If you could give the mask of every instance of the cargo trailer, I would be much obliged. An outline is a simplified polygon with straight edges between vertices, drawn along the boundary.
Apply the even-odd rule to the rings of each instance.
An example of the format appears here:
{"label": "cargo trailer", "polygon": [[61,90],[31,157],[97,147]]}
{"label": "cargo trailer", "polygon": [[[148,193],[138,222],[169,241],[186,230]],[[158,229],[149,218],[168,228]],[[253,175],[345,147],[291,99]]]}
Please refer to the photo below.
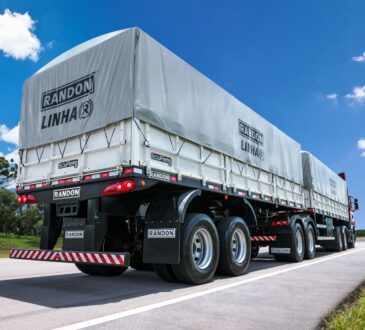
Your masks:
{"label": "cargo trailer", "polygon": [[[237,276],[245,273],[252,258],[256,257],[261,246],[268,246],[276,259],[299,262],[306,258],[314,258],[316,244],[337,252],[355,245],[354,222],[345,180],[333,172],[310,153],[302,152],[300,144],[207,78],[140,29],[132,28],[106,34],[86,42],[57,57],[24,83],[20,127],[20,159],[17,191],[20,204],[43,203],[45,211],[39,250],[12,249],[10,258],[74,263],[84,273],[103,276],[120,275],[130,266],[140,270],[153,269],[164,280],[201,284],[211,280],[215,273]],[[54,251],[55,243],[62,234],[63,240],[62,250]]]}

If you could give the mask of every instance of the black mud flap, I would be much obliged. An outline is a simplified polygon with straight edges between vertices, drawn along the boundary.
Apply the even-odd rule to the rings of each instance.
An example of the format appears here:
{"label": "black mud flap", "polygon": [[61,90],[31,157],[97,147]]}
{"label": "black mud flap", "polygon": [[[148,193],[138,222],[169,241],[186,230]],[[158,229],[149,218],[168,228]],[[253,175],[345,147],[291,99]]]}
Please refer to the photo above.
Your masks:
{"label": "black mud flap", "polygon": [[159,200],[151,203],[147,211],[145,219],[144,234],[143,261],[145,263],[170,264],[178,264],[180,261],[180,223],[177,208],[177,198],[172,198],[168,200]]}

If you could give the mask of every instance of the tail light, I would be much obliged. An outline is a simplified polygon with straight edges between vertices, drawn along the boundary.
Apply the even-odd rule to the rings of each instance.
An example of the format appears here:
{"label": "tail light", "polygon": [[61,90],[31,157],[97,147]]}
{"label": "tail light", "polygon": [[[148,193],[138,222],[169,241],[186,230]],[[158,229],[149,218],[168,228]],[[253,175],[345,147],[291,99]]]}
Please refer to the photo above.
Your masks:
{"label": "tail light", "polygon": [[271,227],[273,227],[288,226],[289,224],[289,220],[287,219],[278,219],[276,220],[272,220],[271,223]]}
{"label": "tail light", "polygon": [[32,195],[21,195],[19,196],[18,197],[18,204],[22,205],[27,204],[33,204],[37,203],[37,199]]}
{"label": "tail light", "polygon": [[116,194],[121,193],[128,192],[134,189],[135,185],[134,181],[132,180],[124,180],[126,181],[122,181],[108,185],[104,190],[102,193],[102,196],[107,196]]}

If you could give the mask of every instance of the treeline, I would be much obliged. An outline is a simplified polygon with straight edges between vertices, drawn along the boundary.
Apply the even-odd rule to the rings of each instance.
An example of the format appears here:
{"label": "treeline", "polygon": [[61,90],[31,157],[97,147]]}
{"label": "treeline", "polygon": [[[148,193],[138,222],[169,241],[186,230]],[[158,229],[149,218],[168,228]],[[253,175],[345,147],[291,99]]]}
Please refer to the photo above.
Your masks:
{"label": "treeline", "polygon": [[0,232],[2,232],[6,235],[11,233],[18,236],[25,235],[39,235],[41,230],[43,218],[43,211],[40,205],[18,205],[16,194],[4,188],[0,188]]}

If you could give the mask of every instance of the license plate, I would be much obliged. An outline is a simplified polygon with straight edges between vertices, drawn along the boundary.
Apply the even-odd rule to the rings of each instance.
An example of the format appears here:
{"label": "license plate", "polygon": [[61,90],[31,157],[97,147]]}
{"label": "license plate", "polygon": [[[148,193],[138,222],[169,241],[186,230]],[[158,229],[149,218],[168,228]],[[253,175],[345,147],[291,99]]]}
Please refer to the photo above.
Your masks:
{"label": "license plate", "polygon": [[74,230],[72,231],[65,231],[65,239],[83,239],[84,237],[84,231],[82,230]]}
{"label": "license plate", "polygon": [[270,253],[275,254],[290,254],[291,250],[290,248],[283,248],[277,247],[273,247],[270,249]]}

